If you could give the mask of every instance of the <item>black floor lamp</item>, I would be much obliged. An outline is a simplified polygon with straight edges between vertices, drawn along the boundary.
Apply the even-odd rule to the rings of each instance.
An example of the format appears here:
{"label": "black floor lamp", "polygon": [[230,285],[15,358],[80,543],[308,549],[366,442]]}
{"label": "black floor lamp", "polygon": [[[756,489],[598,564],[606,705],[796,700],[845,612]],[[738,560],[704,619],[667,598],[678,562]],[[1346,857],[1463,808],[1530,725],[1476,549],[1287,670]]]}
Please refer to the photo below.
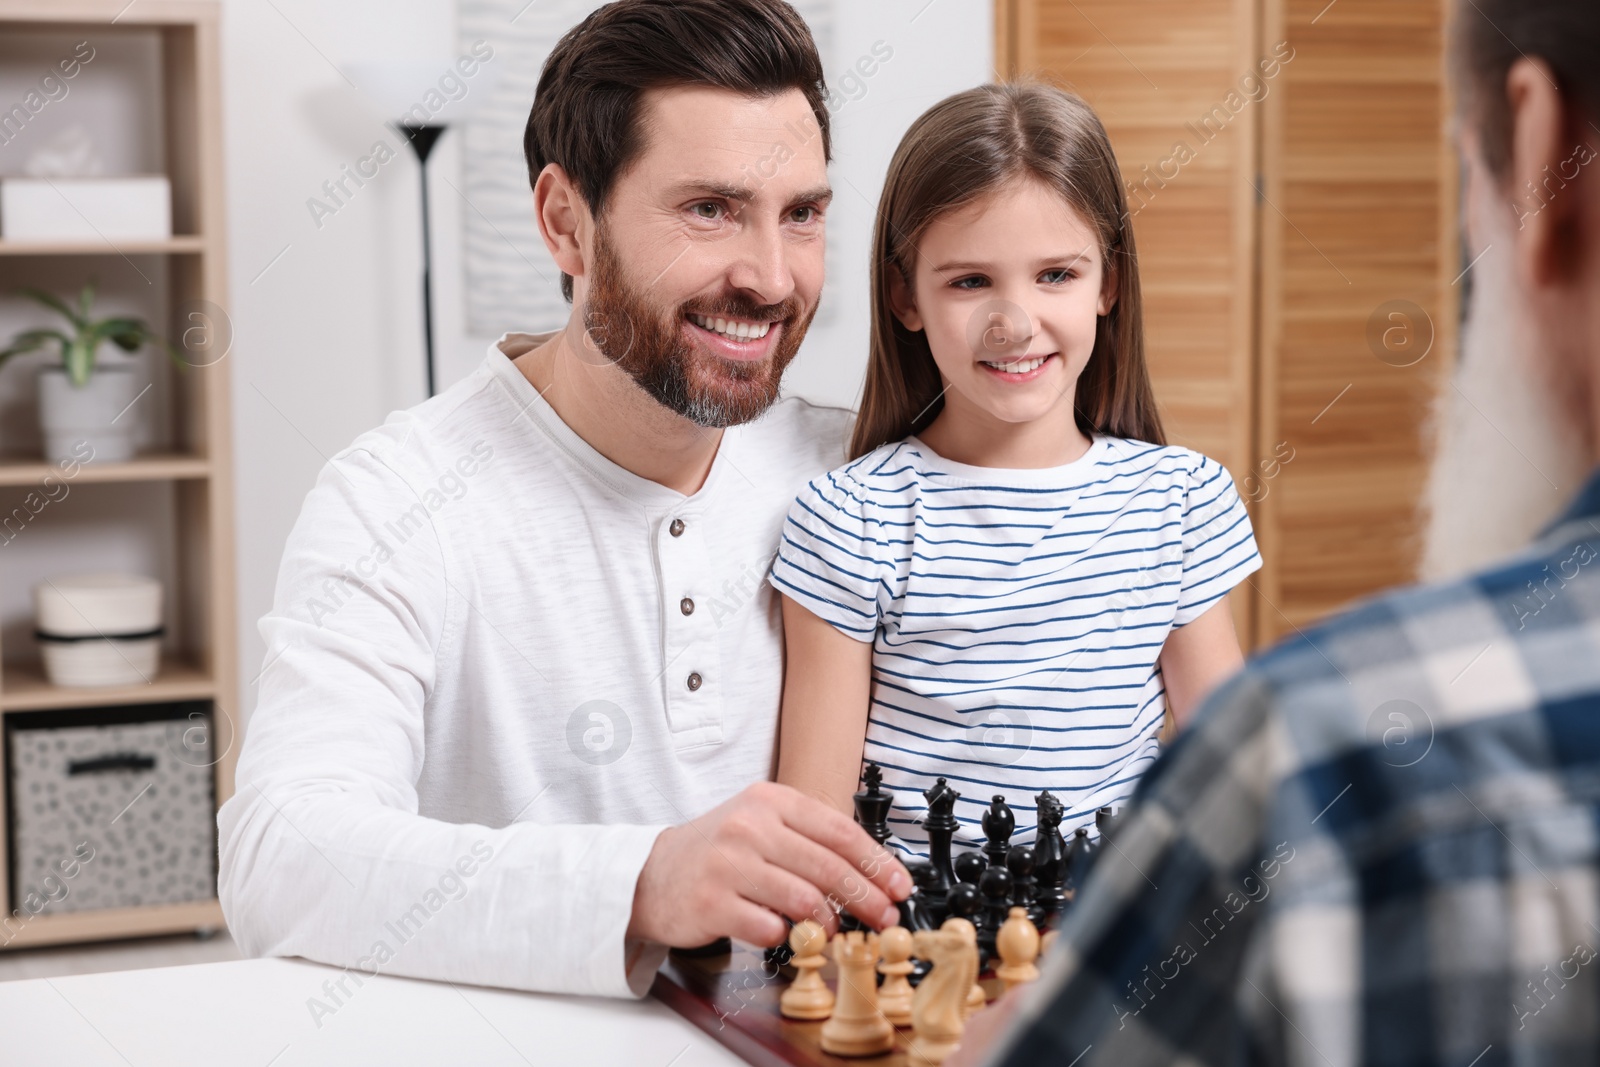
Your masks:
{"label": "black floor lamp", "polygon": [[444,124],[422,124],[400,123],[399,127],[405,134],[419,161],[423,259],[422,290],[427,394],[430,398],[436,394],[436,373],[431,288],[431,244],[427,163],[434,146],[447,128]]}

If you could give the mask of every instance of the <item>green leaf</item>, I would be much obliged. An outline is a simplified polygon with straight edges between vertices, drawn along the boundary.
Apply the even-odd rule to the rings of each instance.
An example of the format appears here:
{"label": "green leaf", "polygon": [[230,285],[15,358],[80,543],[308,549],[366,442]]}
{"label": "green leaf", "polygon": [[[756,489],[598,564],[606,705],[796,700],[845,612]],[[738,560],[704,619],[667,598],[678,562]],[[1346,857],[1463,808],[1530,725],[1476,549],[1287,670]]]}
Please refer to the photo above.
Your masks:
{"label": "green leaf", "polygon": [[80,306],[83,319],[87,320],[91,310],[95,293],[96,283],[92,280],[85,285],[80,297]]}
{"label": "green leaf", "polygon": [[59,313],[68,319],[76,329],[81,330],[88,325],[87,319],[79,315],[68,305],[58,297],[53,294],[32,287],[25,287],[17,290],[19,294],[29,297],[38,303]]}
{"label": "green leaf", "polygon": [[16,335],[11,346],[0,351],[0,366],[14,356],[35,352],[53,341],[61,346],[63,352],[71,342],[70,338],[58,331],[50,329],[37,329],[22,332]]}
{"label": "green leaf", "polygon": [[90,334],[96,347],[103,340],[108,339],[125,351],[130,353],[136,351],[150,340],[152,336],[143,320],[128,318],[113,318],[100,321],[92,326]]}
{"label": "green leaf", "polygon": [[66,349],[64,357],[65,369],[74,386],[80,388],[86,385],[92,375],[95,365],[95,344],[82,336],[73,340]]}

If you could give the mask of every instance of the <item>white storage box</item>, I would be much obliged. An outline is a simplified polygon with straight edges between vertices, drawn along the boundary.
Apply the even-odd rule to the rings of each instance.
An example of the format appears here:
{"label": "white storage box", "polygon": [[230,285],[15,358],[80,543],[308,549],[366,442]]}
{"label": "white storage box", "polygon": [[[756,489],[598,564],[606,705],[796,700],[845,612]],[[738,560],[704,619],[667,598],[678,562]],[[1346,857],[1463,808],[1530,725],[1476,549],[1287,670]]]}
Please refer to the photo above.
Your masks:
{"label": "white storage box", "polygon": [[47,676],[55,686],[90,687],[146,684],[154,680],[159,670],[162,629],[162,586],[154,579],[120,574],[92,574],[58,578],[38,584],[34,589],[36,629]]}
{"label": "white storage box", "polygon": [[6,178],[0,181],[0,236],[7,240],[32,241],[162,240],[171,237],[171,190],[168,178],[160,175],[105,178]]}
{"label": "white storage box", "polygon": [[10,713],[4,717],[11,856],[10,911],[26,915],[207,900],[215,897],[216,851],[210,703],[180,702],[119,708]]}

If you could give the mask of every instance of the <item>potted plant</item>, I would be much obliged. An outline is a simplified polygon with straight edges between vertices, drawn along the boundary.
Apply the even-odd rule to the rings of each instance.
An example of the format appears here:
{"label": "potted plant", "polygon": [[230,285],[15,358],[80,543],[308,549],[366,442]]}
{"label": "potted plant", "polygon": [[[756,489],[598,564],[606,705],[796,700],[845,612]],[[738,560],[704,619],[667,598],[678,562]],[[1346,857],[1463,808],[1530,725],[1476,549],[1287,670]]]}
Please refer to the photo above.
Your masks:
{"label": "potted plant", "polygon": [[28,287],[17,291],[67,319],[70,332],[49,328],[31,329],[15,335],[9,348],[0,351],[0,367],[12,357],[57,345],[61,364],[41,369],[38,380],[39,415],[46,459],[55,463],[82,457],[76,446],[87,443],[95,460],[111,462],[129,461],[134,455],[136,420],[125,415],[136,398],[134,371],[126,365],[102,365],[97,358],[101,345],[108,341],[130,354],[151,342],[160,342],[176,360],[176,353],[140,319],[125,317],[91,318],[91,309],[96,290],[92,282],[84,287],[76,308],[52,294]]}

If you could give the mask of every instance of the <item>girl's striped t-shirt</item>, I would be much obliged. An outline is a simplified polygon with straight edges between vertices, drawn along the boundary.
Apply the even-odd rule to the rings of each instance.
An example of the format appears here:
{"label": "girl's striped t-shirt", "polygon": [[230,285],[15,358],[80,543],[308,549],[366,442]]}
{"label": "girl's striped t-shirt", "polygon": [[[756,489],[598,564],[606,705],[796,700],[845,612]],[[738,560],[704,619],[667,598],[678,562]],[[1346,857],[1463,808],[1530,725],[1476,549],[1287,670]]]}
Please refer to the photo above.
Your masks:
{"label": "girl's striped t-shirt", "polygon": [[889,821],[899,846],[912,855],[926,855],[924,791],[942,776],[959,791],[957,849],[982,845],[981,817],[995,795],[1003,795],[1016,813],[1015,844],[1032,842],[1037,794],[1048,789],[1066,805],[1063,832],[1092,826],[1095,810],[1123,802],[1156,755],[1166,699],[1157,661],[1168,633],[1200,616],[1261,564],[1248,515],[1225,468],[1189,449],[1096,435],[1084,456],[1066,466],[1034,470],[993,469],[948,462],[914,436],[871,453],[808,484],[790,509],[770,578],[774,587],[851,637],[873,642],[873,685],[864,756],[883,767],[885,785],[896,797]]}

